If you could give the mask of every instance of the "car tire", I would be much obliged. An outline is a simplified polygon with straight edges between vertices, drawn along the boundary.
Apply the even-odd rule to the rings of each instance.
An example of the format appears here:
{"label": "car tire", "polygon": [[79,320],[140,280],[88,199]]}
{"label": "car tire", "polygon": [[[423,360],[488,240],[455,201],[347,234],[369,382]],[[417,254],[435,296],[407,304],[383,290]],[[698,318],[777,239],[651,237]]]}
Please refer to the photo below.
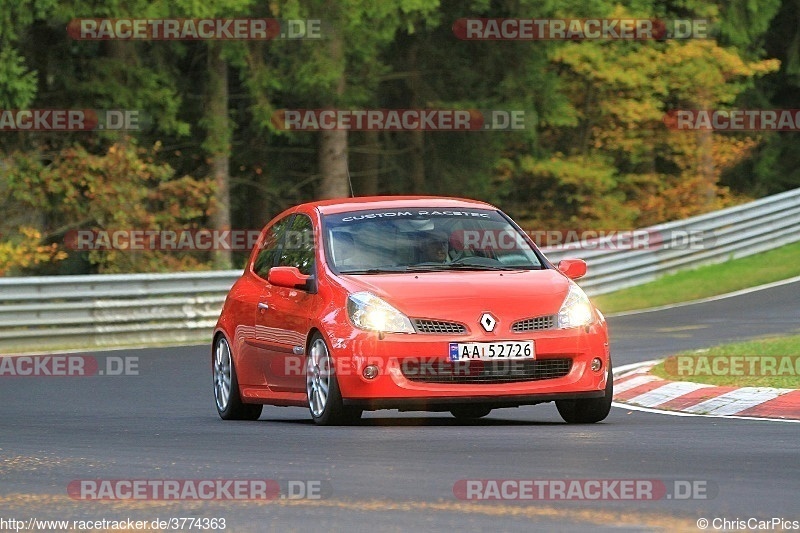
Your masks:
{"label": "car tire", "polygon": [[212,357],[213,380],[215,403],[219,416],[224,420],[257,420],[262,413],[263,405],[244,403],[241,399],[236,372],[229,343],[223,335],[219,335],[215,341]]}
{"label": "car tire", "polygon": [[363,409],[344,405],[335,371],[331,370],[335,368],[326,343],[321,334],[316,333],[312,336],[309,346],[306,368],[306,388],[309,408],[312,418],[317,425],[348,425],[356,423],[361,417]]}
{"label": "car tire", "polygon": [[474,406],[469,405],[451,408],[450,412],[456,419],[465,421],[478,419],[486,416],[491,413],[492,409],[488,407],[477,405]]}
{"label": "car tire", "polygon": [[613,398],[613,377],[611,364],[609,360],[608,376],[605,391],[605,396],[601,398],[582,399],[572,400],[559,400],[555,402],[559,413],[564,421],[571,424],[586,424],[599,422],[605,419],[608,415],[610,411]]}

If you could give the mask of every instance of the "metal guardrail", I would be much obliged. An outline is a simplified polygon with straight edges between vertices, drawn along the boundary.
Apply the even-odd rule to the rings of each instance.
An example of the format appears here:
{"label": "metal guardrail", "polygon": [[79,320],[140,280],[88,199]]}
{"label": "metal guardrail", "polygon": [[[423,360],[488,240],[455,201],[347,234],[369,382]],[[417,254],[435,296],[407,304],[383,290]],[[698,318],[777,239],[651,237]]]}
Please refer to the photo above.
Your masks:
{"label": "metal guardrail", "polygon": [[241,271],[225,271],[180,273],[176,274],[142,274],[0,278],[0,353],[12,353],[30,350],[124,346],[161,343],[174,344],[210,341],[210,332],[217,320],[226,294]]}
{"label": "metal guardrail", "polygon": [[[636,231],[647,237],[649,244],[641,247],[621,245],[617,247],[614,242],[584,241],[573,246],[567,245],[560,249],[542,248],[549,260],[556,262],[566,257],[579,257],[587,261],[589,274],[578,283],[589,295],[598,295],[646,283],[664,275],[704,265],[723,262],[733,258],[740,258],[775,248],[800,240],[800,188],[748,203],[682,220],[656,225]],[[694,245],[686,243],[692,237],[699,239]]]}
{"label": "metal guardrail", "polygon": [[[0,353],[66,348],[76,346],[84,348],[166,343],[210,342],[210,331],[217,319],[226,294],[240,270],[170,274],[142,274],[0,278]],[[590,273],[579,283],[591,296],[645,283],[672,272],[749,255],[800,240],[800,188],[712,213],[637,230],[637,234],[647,237],[647,246],[626,247],[624,242],[613,239],[586,241],[560,249],[542,249],[553,263],[565,257],[581,257],[587,261]],[[702,241],[687,247],[682,239],[690,236],[701,237]]]}

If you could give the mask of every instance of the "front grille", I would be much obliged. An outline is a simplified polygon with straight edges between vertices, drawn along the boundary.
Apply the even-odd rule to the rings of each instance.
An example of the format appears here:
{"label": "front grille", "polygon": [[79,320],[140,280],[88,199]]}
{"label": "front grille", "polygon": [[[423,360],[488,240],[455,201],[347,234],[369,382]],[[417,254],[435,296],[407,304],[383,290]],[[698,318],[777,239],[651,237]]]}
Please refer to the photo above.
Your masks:
{"label": "front grille", "polygon": [[544,330],[555,328],[556,322],[556,315],[546,315],[548,316],[543,316],[526,319],[513,323],[511,328],[513,332],[520,332]]}
{"label": "front grille", "polygon": [[554,359],[490,361],[475,361],[451,362],[443,360],[438,360],[434,362],[421,362],[415,359],[402,361],[400,365],[403,375],[410,381],[429,383],[456,384],[466,384],[485,383],[489,384],[534,381],[559,378],[565,376],[570,372],[572,364],[572,358],[558,358]]}
{"label": "front grille", "polygon": [[441,334],[453,334],[462,335],[467,333],[467,328],[463,324],[455,322],[443,321],[424,319],[413,319],[414,325],[418,333]]}

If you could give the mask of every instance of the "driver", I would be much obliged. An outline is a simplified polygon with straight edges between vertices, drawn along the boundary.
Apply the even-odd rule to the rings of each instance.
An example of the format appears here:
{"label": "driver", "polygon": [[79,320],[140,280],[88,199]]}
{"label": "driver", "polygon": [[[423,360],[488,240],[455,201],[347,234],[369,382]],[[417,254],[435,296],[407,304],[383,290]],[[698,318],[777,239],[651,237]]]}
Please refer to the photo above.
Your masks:
{"label": "driver", "polygon": [[420,246],[419,261],[421,263],[431,262],[440,263],[445,263],[449,261],[449,239],[447,235],[443,233],[436,232],[427,234],[422,238],[424,239]]}

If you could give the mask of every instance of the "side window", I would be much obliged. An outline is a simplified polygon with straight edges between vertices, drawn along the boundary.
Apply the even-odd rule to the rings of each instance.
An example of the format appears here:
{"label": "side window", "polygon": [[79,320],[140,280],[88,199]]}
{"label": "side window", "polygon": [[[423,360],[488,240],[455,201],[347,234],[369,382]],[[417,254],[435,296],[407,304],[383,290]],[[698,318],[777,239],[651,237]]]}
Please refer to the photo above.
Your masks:
{"label": "side window", "polygon": [[278,262],[278,266],[292,266],[297,267],[302,274],[311,275],[315,259],[314,231],[311,219],[307,215],[298,214],[292,222],[291,226],[287,231],[285,236],[281,253]]}
{"label": "side window", "polygon": [[279,251],[280,244],[291,216],[287,216],[274,224],[267,231],[258,254],[253,265],[253,269],[256,274],[263,279],[267,279],[270,269],[275,265],[275,261]]}

